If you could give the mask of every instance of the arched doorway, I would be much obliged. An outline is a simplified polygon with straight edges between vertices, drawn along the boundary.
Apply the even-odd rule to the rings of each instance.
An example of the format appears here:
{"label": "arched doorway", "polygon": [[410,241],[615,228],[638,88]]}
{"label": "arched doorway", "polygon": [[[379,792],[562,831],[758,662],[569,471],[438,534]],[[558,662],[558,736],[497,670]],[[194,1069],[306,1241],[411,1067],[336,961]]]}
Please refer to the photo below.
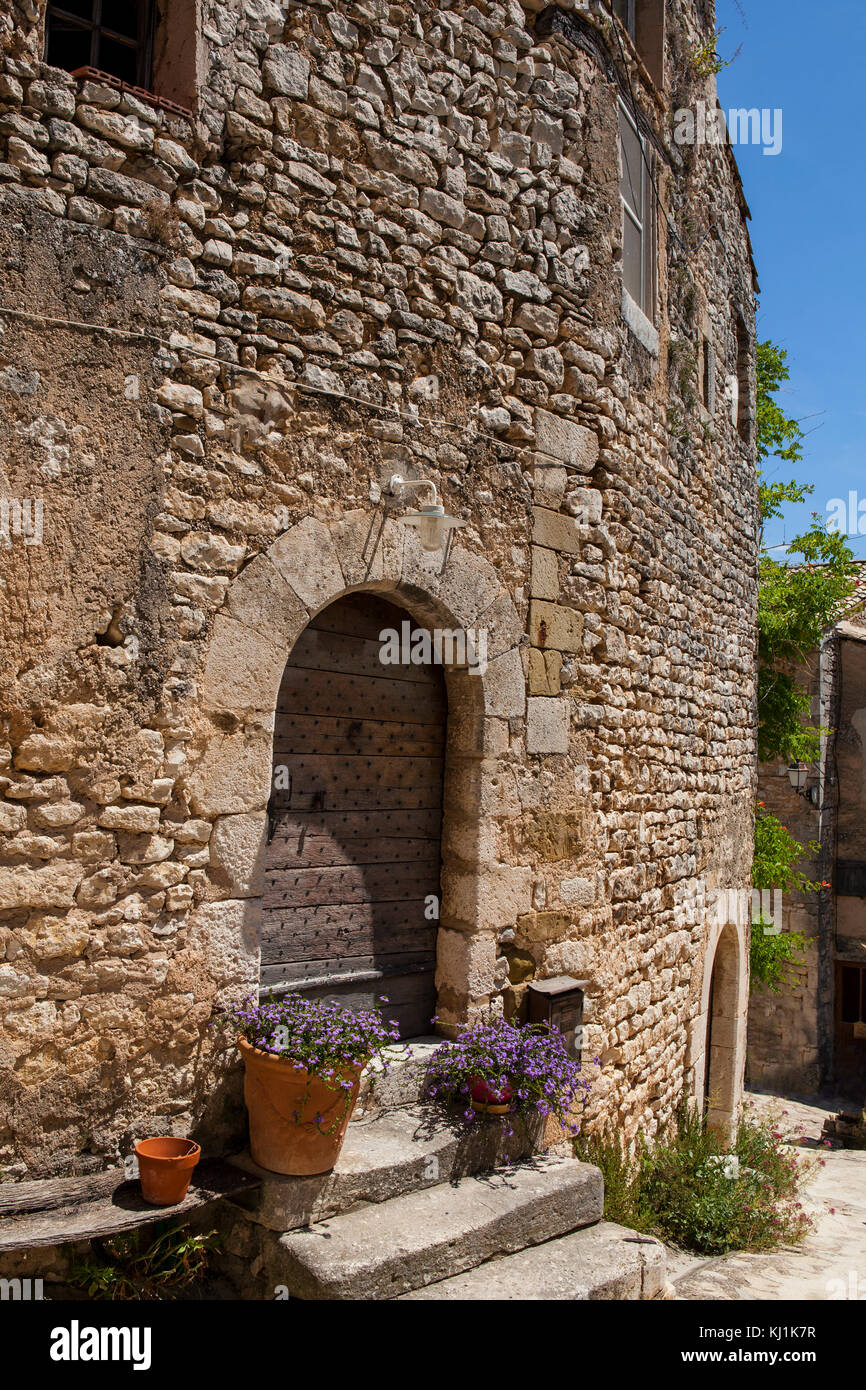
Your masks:
{"label": "arched doorway", "polygon": [[372,1008],[386,995],[385,1016],[397,1020],[403,1038],[429,1033],[435,1008],[434,972],[440,895],[441,823],[447,705],[443,672],[438,665],[382,662],[382,632],[396,630],[410,652],[413,633],[419,631],[406,612],[373,593],[355,591],[335,601],[313,618],[293,647],[281,681],[274,729],[272,794],[269,804],[261,940],[261,983],[264,988],[301,990],[317,997],[337,998],[352,1007]]}
{"label": "arched doorway", "polygon": [[736,1121],[741,1082],[742,1060],[743,1003],[741,996],[741,953],[737,927],[730,923],[723,928],[714,954],[707,999],[704,1077],[702,1103],[709,1128],[731,1131]]}

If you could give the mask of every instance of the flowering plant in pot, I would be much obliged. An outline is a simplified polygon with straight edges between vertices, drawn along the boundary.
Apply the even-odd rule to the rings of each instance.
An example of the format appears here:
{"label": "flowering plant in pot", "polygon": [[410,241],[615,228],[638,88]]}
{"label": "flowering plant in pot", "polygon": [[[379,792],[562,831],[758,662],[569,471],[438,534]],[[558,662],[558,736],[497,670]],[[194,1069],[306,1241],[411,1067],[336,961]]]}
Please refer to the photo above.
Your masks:
{"label": "flowering plant in pot", "polygon": [[334,1001],[321,1001],[290,992],[279,1000],[271,997],[264,1001],[251,999],[231,1007],[221,1020],[236,1030],[245,1068],[245,1100],[249,1116],[251,1156],[259,1165],[271,1171],[294,1175],[310,1175],[329,1171],[335,1164],[359,1090],[361,1073],[373,1056],[379,1055],[387,1068],[386,1049],[399,1039],[398,1025],[386,1022],[378,1011],[353,1011]]}
{"label": "flowering plant in pot", "polygon": [[481,1019],[468,1026],[453,1042],[445,1042],[432,1057],[427,1076],[427,1096],[461,1106],[466,1123],[474,1122],[478,1114],[516,1114],[527,1120],[552,1117],[560,1122],[562,1129],[576,1135],[580,1129],[573,1113],[587,1104],[590,1082],[582,1073],[581,1063],[569,1056],[564,1039],[558,1031],[546,1025],[517,1026],[501,1018]]}

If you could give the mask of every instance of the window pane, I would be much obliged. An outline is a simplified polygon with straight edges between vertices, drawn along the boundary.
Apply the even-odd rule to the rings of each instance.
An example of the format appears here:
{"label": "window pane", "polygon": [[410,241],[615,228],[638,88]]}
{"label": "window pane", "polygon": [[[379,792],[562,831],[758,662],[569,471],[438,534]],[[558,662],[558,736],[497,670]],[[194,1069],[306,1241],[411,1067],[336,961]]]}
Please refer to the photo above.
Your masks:
{"label": "window pane", "polygon": [[133,85],[137,84],[137,51],[135,47],[122,44],[101,35],[97,63],[99,69]]}
{"label": "window pane", "polygon": [[[93,0],[59,0],[56,9],[71,15],[78,16],[92,23],[93,17]],[[51,6],[52,10],[56,7]]]}
{"label": "window pane", "polygon": [[138,39],[139,5],[133,0],[102,0],[101,18],[100,23],[102,28],[110,30],[118,34]]}
{"label": "window pane", "polygon": [[50,65],[72,71],[91,64],[91,44],[92,30],[84,28],[56,18],[52,16],[49,24],[45,60]]}
{"label": "window pane", "polygon": [[643,211],[641,194],[643,160],[640,139],[624,112],[620,112],[621,159],[622,163],[621,194],[640,223],[643,219]]}
{"label": "window pane", "polygon": [[656,253],[655,232],[655,209],[654,194],[647,174],[645,182],[645,214],[643,240],[644,254],[644,296],[641,306],[649,320],[655,321],[655,292],[656,274],[655,257]]}
{"label": "window pane", "polygon": [[629,214],[628,210],[623,208],[623,286],[639,306],[643,308],[642,297],[642,268],[643,252],[641,231]]}
{"label": "window pane", "polygon": [[841,983],[842,987],[841,1012],[842,1022],[851,1024],[860,1021],[860,988],[861,972],[858,967],[843,967],[841,973],[842,978]]}

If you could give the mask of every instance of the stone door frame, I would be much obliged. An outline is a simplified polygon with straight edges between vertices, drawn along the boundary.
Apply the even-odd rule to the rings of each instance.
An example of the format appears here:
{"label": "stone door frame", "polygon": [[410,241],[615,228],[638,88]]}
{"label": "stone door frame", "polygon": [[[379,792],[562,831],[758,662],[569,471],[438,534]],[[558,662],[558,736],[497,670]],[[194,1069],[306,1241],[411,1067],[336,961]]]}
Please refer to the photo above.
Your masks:
{"label": "stone door frame", "polygon": [[[746,929],[742,924],[728,920],[724,914],[710,926],[704,953],[700,1011],[693,1026],[694,1057],[691,1090],[693,1099],[700,1105],[703,1101],[708,1079],[716,1092],[708,1097],[707,1125],[732,1137],[740,1115],[745,1071],[749,976]],[[711,1017],[712,1021],[712,1055],[708,1053],[707,1042]],[[714,971],[719,971],[713,988]]]}
{"label": "stone door frame", "polygon": [[272,744],[276,704],[283,671],[296,640],[316,614],[347,593],[366,590],[383,594],[426,628],[487,629],[487,669],[482,675],[455,668],[445,670],[448,704],[442,834],[442,900],[438,936],[436,981],[439,1030],[447,1033],[485,1006],[496,990],[497,932],[508,924],[497,911],[504,896],[514,917],[528,908],[530,868],[517,870],[521,891],[514,892],[514,869],[496,860],[494,832],[504,772],[495,755],[508,749],[510,736],[521,731],[526,711],[525,628],[499,573],[483,558],[456,544],[444,556],[422,552],[415,531],[374,511],[359,510],[332,520],[305,517],[249,562],[230,585],[214,621],[198,687],[200,722],[190,749],[194,761],[186,780],[191,811],[215,822],[211,840],[211,870],[224,892],[216,973],[217,1003],[257,989],[259,980],[258,901],[262,896],[266,815],[272,772]]}

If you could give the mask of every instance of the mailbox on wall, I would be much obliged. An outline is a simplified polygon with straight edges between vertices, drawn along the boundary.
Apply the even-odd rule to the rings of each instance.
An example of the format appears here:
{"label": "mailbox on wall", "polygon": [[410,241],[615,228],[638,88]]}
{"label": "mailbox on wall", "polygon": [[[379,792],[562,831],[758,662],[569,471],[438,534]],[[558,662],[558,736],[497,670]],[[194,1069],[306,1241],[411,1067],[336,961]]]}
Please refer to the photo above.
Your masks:
{"label": "mailbox on wall", "polygon": [[580,1059],[582,1046],[584,1003],[584,992],[588,982],[575,979],[568,976],[559,976],[531,983],[528,992],[528,1022],[532,1024],[547,1023],[563,1034],[569,1055]]}

